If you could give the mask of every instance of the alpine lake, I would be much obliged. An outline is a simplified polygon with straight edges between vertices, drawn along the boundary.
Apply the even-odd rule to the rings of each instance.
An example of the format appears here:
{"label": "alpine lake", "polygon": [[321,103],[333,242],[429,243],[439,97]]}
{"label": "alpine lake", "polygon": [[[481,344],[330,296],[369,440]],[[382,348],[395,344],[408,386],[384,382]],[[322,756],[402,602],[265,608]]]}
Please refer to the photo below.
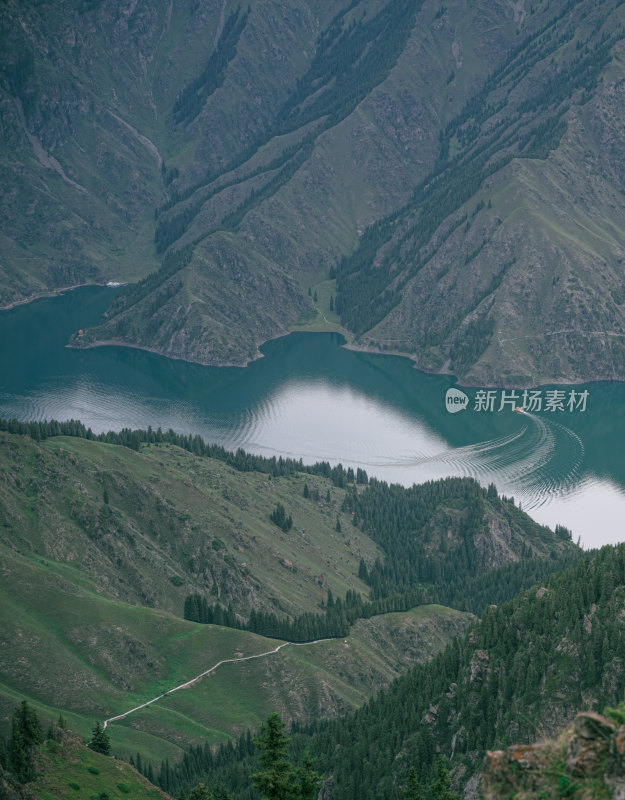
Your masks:
{"label": "alpine lake", "polygon": [[455,387],[453,378],[421,373],[405,358],[346,350],[337,334],[295,333],[262,346],[263,357],[245,367],[204,367],[130,348],[109,346],[83,350],[65,347],[71,334],[98,322],[116,290],[92,285],[0,312],[0,417],[24,420],[78,419],[96,432],[153,426],[197,435],[235,451],[238,447],[254,453],[364,468],[371,477],[406,485],[447,476],[472,476],[485,486],[492,483],[542,524],[567,526],[586,549],[625,540],[625,383],[591,383],[586,385],[539,387],[532,393]]}

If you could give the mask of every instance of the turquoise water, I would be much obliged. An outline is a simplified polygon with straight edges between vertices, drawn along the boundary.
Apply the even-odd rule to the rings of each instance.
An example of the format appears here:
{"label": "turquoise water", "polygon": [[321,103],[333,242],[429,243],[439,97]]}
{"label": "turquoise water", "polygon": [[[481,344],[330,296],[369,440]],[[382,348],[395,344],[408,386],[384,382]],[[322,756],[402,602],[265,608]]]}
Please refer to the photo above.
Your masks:
{"label": "turquoise water", "polygon": [[[107,307],[114,290],[88,287],[0,313],[0,416],[24,419],[80,419],[95,431],[155,427],[195,433],[233,449],[239,447],[265,455],[279,454],[310,461],[326,460],[365,468],[370,475],[406,485],[448,475],[472,475],[485,485],[493,481],[501,492],[512,496],[536,519],[551,525],[565,524],[586,547],[625,540],[625,459],[625,384],[608,383],[541,388],[542,409],[533,413],[514,413],[522,398],[503,397],[495,391],[493,410],[476,411],[476,389],[466,389],[466,409],[449,414],[445,399],[453,379],[419,373],[407,359],[359,353],[342,348],[342,338],[331,334],[293,334],[263,346],[264,357],[244,368],[210,368],[169,360],[146,352],[115,346],[80,351],[64,347],[71,333],[96,322]],[[562,410],[546,411],[547,391],[564,391]],[[575,391],[573,411],[567,405],[571,390]],[[583,389],[589,391],[583,411],[581,401]]]}

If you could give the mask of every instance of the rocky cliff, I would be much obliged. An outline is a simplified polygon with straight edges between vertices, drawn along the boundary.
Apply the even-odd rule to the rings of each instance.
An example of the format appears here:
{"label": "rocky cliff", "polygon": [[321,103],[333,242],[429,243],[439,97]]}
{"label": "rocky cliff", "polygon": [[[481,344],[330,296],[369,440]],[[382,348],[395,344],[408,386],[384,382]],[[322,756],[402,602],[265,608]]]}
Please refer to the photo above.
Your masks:
{"label": "rocky cliff", "polygon": [[488,752],[484,761],[483,788],[485,800],[500,800],[513,797],[517,800],[529,800],[534,797],[548,800],[565,797],[581,800],[623,800],[625,796],[625,727],[595,712],[584,712],[577,715],[573,724],[556,739],[541,742],[533,745],[511,746],[504,750]]}

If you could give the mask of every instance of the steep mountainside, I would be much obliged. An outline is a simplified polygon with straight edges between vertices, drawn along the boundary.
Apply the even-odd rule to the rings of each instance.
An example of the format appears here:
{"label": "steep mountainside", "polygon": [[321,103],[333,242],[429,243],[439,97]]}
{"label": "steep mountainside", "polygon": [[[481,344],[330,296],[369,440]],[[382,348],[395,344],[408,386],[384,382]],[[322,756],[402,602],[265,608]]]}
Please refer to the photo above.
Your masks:
{"label": "steep mountainside", "polygon": [[0,297],[5,305],[45,290],[87,280],[144,280],[118,297],[105,323],[74,342],[81,346],[116,341],[203,363],[244,363],[258,355],[258,344],[315,315],[308,289],[328,280],[343,325],[356,336],[356,345],[411,353],[422,368],[453,371],[467,382],[524,384],[542,381],[623,377],[624,226],[622,119],[622,6],[615,0],[595,6],[573,0],[461,4],[424,0],[296,2],[257,0],[242,8],[233,2],[106,3],[69,0],[49,7],[9,0],[0,23],[3,199]]}
{"label": "steep mountainside", "polygon": [[[561,753],[554,753],[553,768],[532,786],[532,763],[523,764],[523,755],[532,752],[527,745],[559,732],[582,709],[601,710],[622,700],[625,683],[625,545],[600,549],[594,558],[584,558],[574,569],[553,577],[506,604],[490,608],[462,641],[454,640],[443,653],[399,679],[352,716],[332,722],[315,734],[298,737],[296,748],[310,747],[325,778],[323,792],[324,800],[364,800],[401,798],[410,766],[414,766],[423,784],[431,781],[438,753],[451,759],[455,784],[466,800],[477,798],[485,751],[518,742],[508,758],[501,758],[502,767],[516,755],[520,763],[492,776],[502,794],[495,791],[489,797],[549,798],[554,797],[605,798],[605,790],[583,793],[593,786],[578,783],[559,760]],[[254,798],[241,777],[255,768],[246,753],[241,760],[202,774],[209,783],[227,780],[238,798]],[[180,772],[169,784],[172,789],[185,780]],[[516,776],[519,780],[506,783],[506,779]]]}

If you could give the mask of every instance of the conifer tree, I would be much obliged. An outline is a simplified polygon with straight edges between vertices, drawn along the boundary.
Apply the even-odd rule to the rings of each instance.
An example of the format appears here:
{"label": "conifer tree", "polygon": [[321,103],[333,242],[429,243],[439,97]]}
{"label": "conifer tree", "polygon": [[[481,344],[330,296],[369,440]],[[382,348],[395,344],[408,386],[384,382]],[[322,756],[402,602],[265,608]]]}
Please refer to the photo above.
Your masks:
{"label": "conifer tree", "polygon": [[303,757],[303,766],[297,769],[299,788],[299,800],[316,800],[321,779],[319,775],[313,768],[313,760],[308,750],[306,750]]}
{"label": "conifer tree", "polygon": [[35,775],[32,754],[34,746],[43,741],[43,732],[36,711],[28,705],[27,701],[22,701],[21,705],[15,709],[12,721],[11,736],[9,742],[8,765],[11,772],[18,781],[24,783],[34,779]]}
{"label": "conifer tree", "polygon": [[14,715],[12,722],[11,736],[9,742],[9,770],[17,780],[23,783],[27,782],[33,779],[34,775],[31,763],[30,754],[26,745],[23,733]]}
{"label": "conifer tree", "polygon": [[459,800],[459,796],[451,789],[451,783],[448,769],[445,758],[442,755],[438,757],[436,765],[436,776],[432,784],[430,785],[429,790],[432,800]]}
{"label": "conifer tree", "polygon": [[213,795],[209,791],[205,784],[200,782],[191,790],[189,796],[189,800],[213,800]]}
{"label": "conifer tree", "polygon": [[403,791],[403,797],[407,800],[425,800],[425,794],[424,789],[418,778],[416,767],[410,767],[407,784]]}
{"label": "conifer tree", "polygon": [[263,795],[266,800],[296,800],[296,774],[287,756],[288,738],[283,732],[284,724],[277,713],[273,712],[268,717],[266,723],[262,725],[260,734],[254,742],[260,751],[260,770],[252,774],[252,781],[254,785]]}
{"label": "conifer tree", "polygon": [[110,739],[101,722],[98,721],[93,729],[91,741],[88,743],[88,747],[94,751],[107,756],[111,754],[111,750]]}
{"label": "conifer tree", "polygon": [[22,730],[27,746],[31,746],[43,742],[43,733],[38,716],[35,710],[24,700],[16,710],[14,716]]}

